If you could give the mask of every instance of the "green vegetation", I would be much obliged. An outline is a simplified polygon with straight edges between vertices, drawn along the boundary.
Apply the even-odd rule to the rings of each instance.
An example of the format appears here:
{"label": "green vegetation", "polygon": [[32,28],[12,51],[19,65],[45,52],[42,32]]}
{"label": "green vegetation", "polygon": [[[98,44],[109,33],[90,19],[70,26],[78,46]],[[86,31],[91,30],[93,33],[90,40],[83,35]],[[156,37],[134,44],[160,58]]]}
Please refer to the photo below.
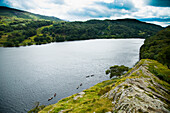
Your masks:
{"label": "green vegetation", "polygon": [[103,88],[99,91],[98,95],[100,95],[100,96],[106,93],[111,90],[111,87],[110,87],[106,86],[108,87]]}
{"label": "green vegetation", "polygon": [[169,69],[156,61],[152,61],[152,63],[150,63],[149,67],[149,71],[150,71],[160,79],[169,83],[170,83],[170,70],[167,70]]}
{"label": "green vegetation", "polygon": [[[165,65],[169,67],[167,68],[170,68],[170,26],[165,29],[159,32],[155,35],[146,39],[143,46],[141,47],[140,52],[140,59],[144,59],[149,58],[147,59],[152,59],[156,60]],[[164,76],[160,74],[162,73],[159,73],[155,72],[155,74],[160,75],[158,76],[162,77]]]}
{"label": "green vegetation", "polygon": [[65,41],[84,40],[90,39],[117,38],[146,38],[155,34],[159,31],[163,29],[161,26],[150,24],[133,19],[129,19],[109,20],[91,20],[84,22],[68,22],[62,21],[57,18],[38,15],[23,11],[15,9],[13,9],[5,7],[0,7],[0,46],[8,47],[32,45],[33,44],[38,44],[36,45],[44,44],[52,42],[61,42]]}
{"label": "green vegetation", "polygon": [[[93,39],[112,38],[145,38],[149,36],[153,35],[163,28],[160,28],[162,27],[156,25],[144,23],[134,19],[124,19],[120,20],[91,20],[84,22],[69,22],[59,23],[55,24],[47,29],[44,29],[43,32],[50,32],[55,37],[56,41],[69,41],[78,40]],[[143,34],[139,33],[141,32],[145,32]]]}
{"label": "green vegetation", "polygon": [[[62,110],[64,110],[65,113],[69,112],[70,113],[90,113],[94,112],[98,113],[102,113],[110,111],[112,111],[112,101],[106,98],[101,98],[101,95],[99,95],[100,92],[106,93],[110,90],[113,83],[116,82],[117,79],[112,79],[114,80],[108,80],[98,84],[88,89],[84,90],[85,94],[82,98],[78,98],[77,100],[74,100],[74,97],[78,95],[78,94],[73,95],[69,97],[65,98],[61,100],[57,103],[53,105],[50,105],[44,108],[40,113],[46,113],[51,110],[51,112],[53,112],[57,113]],[[110,87],[109,89],[108,91],[108,87]],[[103,91],[104,89],[104,92]]]}
{"label": "green vegetation", "polygon": [[38,105],[41,103],[37,102],[35,103],[35,107],[29,111],[27,112],[30,113],[39,113],[37,112],[45,108],[45,105],[40,105],[42,106]]}
{"label": "green vegetation", "polygon": [[35,20],[35,21],[23,19],[16,18],[4,17],[0,17],[1,18],[0,23],[0,36],[1,36],[0,40],[0,44],[4,46],[5,47],[12,47],[16,46],[17,47],[21,45],[31,45],[37,42],[30,38],[34,36],[35,38],[39,37],[43,37],[43,42],[45,41],[47,42],[51,42],[51,40],[49,41],[49,37],[45,35],[39,36],[41,35],[37,33],[37,29],[46,26],[48,26],[54,23],[52,21],[42,20]]}
{"label": "green vegetation", "polygon": [[120,66],[116,65],[111,67],[109,68],[111,69],[107,70],[106,71],[107,76],[110,72],[110,78],[114,77],[115,76],[119,76],[119,77],[129,70],[129,68],[123,65]]}
{"label": "green vegetation", "polygon": [[36,14],[31,13],[29,12],[23,11],[16,9],[5,7],[4,6],[0,6],[0,16],[3,16],[17,18],[28,19],[39,20],[40,19],[54,21],[62,21],[58,18],[54,17],[44,16]]}

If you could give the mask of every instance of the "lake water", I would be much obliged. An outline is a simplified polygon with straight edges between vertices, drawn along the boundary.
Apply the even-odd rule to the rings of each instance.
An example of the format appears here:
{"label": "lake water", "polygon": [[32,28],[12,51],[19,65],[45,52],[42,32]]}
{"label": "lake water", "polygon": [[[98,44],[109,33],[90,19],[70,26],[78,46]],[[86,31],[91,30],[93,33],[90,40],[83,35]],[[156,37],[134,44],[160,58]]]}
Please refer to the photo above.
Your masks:
{"label": "lake water", "polygon": [[[59,100],[63,98],[79,92],[92,86],[102,81],[110,79],[108,78],[110,77],[105,75],[105,71],[111,66],[116,65],[123,65],[131,67],[139,60],[139,48],[143,43],[145,39],[98,39],[100,40],[95,40],[77,41],[69,42],[53,43],[39,46],[37,45],[15,48],[0,48],[0,113],[17,113],[26,112],[31,109],[36,101],[46,105],[55,103]],[[48,102],[48,98],[52,97],[56,92],[57,96],[52,100]],[[86,78],[87,75],[92,75],[93,73],[94,77]],[[81,82],[83,85],[78,89],[76,89]]]}

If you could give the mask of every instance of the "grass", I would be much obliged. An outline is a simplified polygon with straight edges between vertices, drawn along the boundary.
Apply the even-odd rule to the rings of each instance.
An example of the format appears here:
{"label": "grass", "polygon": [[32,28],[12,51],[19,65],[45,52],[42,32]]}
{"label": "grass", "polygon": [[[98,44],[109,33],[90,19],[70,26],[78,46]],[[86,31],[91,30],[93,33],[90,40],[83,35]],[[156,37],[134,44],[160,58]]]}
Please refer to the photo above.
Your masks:
{"label": "grass", "polygon": [[[112,101],[106,98],[101,98],[101,95],[107,92],[110,91],[111,88],[109,87],[114,83],[116,79],[112,79],[114,80],[108,80],[98,84],[88,89],[84,90],[85,94],[82,98],[78,98],[77,100],[72,99],[78,94],[75,94],[69,97],[65,98],[61,100],[57,103],[53,105],[48,106],[39,113],[46,113],[50,110],[52,109],[52,112],[57,113],[62,110],[67,110],[65,111],[66,113],[68,109],[70,113],[93,113],[91,112],[101,113],[105,112],[112,111]],[[101,94],[100,96],[99,93]]]}
{"label": "grass", "polygon": [[[0,16],[1,20],[0,21],[0,26],[3,25],[9,25],[14,22],[18,22],[15,24],[10,26],[14,26],[12,27],[17,26],[15,27],[22,25],[28,24],[34,20],[30,19],[26,19],[20,18],[10,17]],[[31,45],[34,44],[35,46],[36,42],[35,43],[34,38],[38,36],[42,36],[43,34],[41,32],[44,28],[48,28],[53,26],[53,23],[57,23],[59,22],[54,22],[50,25],[46,26],[44,26],[37,28],[36,33],[37,31],[36,35],[35,35],[31,37],[29,37],[20,43],[19,42],[19,46],[23,46],[30,45],[27,43],[31,43]],[[3,45],[3,43],[7,42],[7,40],[8,36],[12,34],[13,33],[21,33],[25,30],[14,30],[10,32],[8,32],[0,31],[1,35],[2,33],[0,40],[0,47],[4,46]],[[52,41],[53,37],[48,34],[47,35]],[[39,21],[42,19],[38,19]],[[44,21],[43,19],[42,21]]]}
{"label": "grass", "polygon": [[[116,78],[99,83],[92,87],[83,91],[85,94],[82,98],[78,98],[77,100],[72,99],[78,94],[75,94],[69,97],[65,98],[61,100],[57,103],[53,105],[50,105],[43,109],[40,113],[46,113],[49,111],[56,113],[57,113],[62,110],[64,110],[65,113],[69,112],[70,113],[94,113],[92,112],[98,113],[102,113],[110,111],[112,112],[114,105],[112,104],[112,100],[102,97],[101,96],[113,89],[122,83],[127,79],[141,78],[141,77],[145,78],[149,78],[151,76],[147,76],[139,70],[136,72],[134,72],[130,75],[132,76],[127,76],[127,74],[123,75],[125,76],[121,78]],[[162,69],[168,69],[159,63],[152,60],[146,59],[145,60],[143,59],[133,68],[126,73],[130,73],[135,69],[142,65],[147,66],[149,70],[150,65],[154,65],[155,66],[151,68],[157,68],[158,70],[156,71],[159,71],[159,68]],[[156,82],[168,89],[170,88],[170,85],[166,82],[154,76],[153,77],[155,82]],[[159,91],[153,86],[147,86],[153,91],[159,93]],[[153,96],[152,92],[146,92],[144,93],[153,98]],[[160,71],[164,74],[168,72],[167,70],[162,70]],[[125,89],[131,86],[125,84],[123,85]],[[137,97],[138,100],[143,101],[141,98]],[[128,96],[129,99],[133,98],[132,96]]]}
{"label": "grass", "polygon": [[103,88],[99,91],[98,95],[100,95],[100,96],[110,91],[111,89],[112,88],[108,86],[104,88]]}
{"label": "grass", "polygon": [[152,86],[150,86],[146,87],[159,94],[161,93],[156,89],[156,88]]}
{"label": "grass", "polygon": [[158,62],[154,60],[150,60],[151,62],[150,61],[148,68],[149,66],[149,71],[150,71],[160,79],[165,81],[169,83],[170,83],[170,69],[167,69],[169,68],[165,66],[160,63],[158,63]]}
{"label": "grass", "polygon": [[[85,94],[83,97],[76,100],[72,99],[78,94],[75,94],[69,97],[65,98],[61,100],[57,103],[51,106],[51,105],[50,104],[50,108],[46,108],[42,111],[39,113],[46,113],[50,110],[52,110],[52,112],[56,113],[62,110],[69,110],[70,113],[94,113],[92,112],[98,113],[102,113],[110,111],[112,111],[113,106],[112,101],[106,98],[101,98],[101,96],[117,86],[123,82],[127,79],[135,78],[139,76],[136,75],[134,76],[129,76],[120,78],[116,78],[111,80],[104,81],[88,89],[84,90]],[[126,85],[123,87],[127,88],[130,86]],[[55,106],[54,109],[52,106]],[[113,87],[113,83],[115,84]]]}

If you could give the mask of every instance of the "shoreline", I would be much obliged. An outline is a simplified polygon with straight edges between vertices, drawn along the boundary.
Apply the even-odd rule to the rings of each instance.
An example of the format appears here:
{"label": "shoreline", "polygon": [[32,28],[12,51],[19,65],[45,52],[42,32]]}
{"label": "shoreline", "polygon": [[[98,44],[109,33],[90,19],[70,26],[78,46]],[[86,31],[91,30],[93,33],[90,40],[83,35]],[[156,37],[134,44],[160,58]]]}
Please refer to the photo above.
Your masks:
{"label": "shoreline", "polygon": [[38,46],[42,46],[43,45],[44,46],[45,45],[57,43],[70,42],[83,41],[97,40],[103,40],[114,39],[118,40],[116,39],[120,40],[123,39],[121,40],[126,39],[124,40],[129,39],[138,39],[136,40],[140,39],[144,39],[145,41],[145,38],[109,38],[101,39],[103,38],[99,39],[94,39],[80,40],[67,41],[57,42],[52,42],[44,44],[40,44],[40,45],[35,44],[23,46],[23,45],[16,47],[15,46],[11,47],[5,47],[0,45],[0,48],[16,48],[25,47]]}

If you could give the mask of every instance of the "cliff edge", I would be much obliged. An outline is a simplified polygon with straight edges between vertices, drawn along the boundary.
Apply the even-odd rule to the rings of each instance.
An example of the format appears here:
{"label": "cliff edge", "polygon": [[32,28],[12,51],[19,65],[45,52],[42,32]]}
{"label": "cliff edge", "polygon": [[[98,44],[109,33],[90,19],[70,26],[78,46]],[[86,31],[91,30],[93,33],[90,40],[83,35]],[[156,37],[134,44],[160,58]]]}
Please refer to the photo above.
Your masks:
{"label": "cliff edge", "polygon": [[63,99],[61,100],[57,103],[46,107],[38,113],[68,113],[66,112],[75,113],[116,113],[114,112],[121,113],[132,113],[136,112],[151,113],[169,113],[170,111],[170,84],[168,83],[170,78],[170,69],[169,69],[156,61],[147,59],[143,59],[139,61],[139,63],[126,73],[126,74],[119,78],[117,78],[110,80],[105,81],[94,86],[79,93]]}

